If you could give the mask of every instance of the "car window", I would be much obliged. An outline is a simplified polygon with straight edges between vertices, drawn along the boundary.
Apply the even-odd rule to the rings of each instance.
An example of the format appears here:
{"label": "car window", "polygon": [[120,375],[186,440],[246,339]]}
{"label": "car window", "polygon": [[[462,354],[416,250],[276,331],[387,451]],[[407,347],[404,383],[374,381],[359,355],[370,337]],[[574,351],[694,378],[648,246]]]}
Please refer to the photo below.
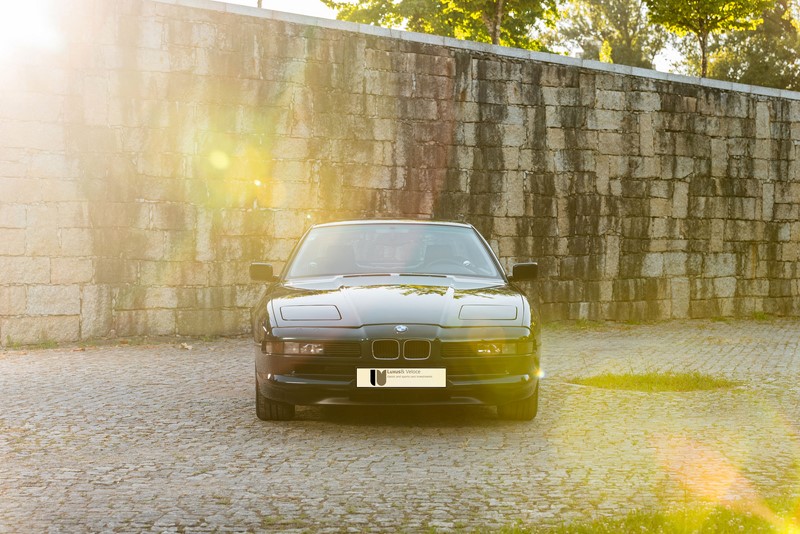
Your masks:
{"label": "car window", "polygon": [[501,277],[494,261],[473,228],[441,225],[403,224],[361,224],[313,228],[306,236],[299,248],[287,272],[287,278],[294,278],[344,274],[388,273],[409,274],[447,274],[494,278]]}

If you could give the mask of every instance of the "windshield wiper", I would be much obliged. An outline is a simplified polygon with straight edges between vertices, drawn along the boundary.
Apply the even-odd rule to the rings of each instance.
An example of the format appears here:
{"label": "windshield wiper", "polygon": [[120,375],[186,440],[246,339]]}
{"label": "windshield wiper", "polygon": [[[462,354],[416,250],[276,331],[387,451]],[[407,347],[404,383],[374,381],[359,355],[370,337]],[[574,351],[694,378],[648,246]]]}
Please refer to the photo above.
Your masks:
{"label": "windshield wiper", "polygon": [[399,276],[404,277],[426,277],[447,278],[452,275],[441,274],[423,273],[363,273],[359,274],[349,274],[341,275],[342,278],[367,277]]}
{"label": "windshield wiper", "polygon": [[392,273],[364,273],[360,274],[350,274],[342,275],[341,274],[342,278],[365,277],[372,277],[391,276],[394,274]]}

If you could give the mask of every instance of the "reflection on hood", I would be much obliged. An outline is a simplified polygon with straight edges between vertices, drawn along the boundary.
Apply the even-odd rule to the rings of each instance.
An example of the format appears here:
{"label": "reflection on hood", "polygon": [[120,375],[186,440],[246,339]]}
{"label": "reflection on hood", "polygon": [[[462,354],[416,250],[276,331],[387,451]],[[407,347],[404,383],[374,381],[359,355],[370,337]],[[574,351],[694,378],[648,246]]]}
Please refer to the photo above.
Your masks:
{"label": "reflection on hood", "polygon": [[[339,327],[359,327],[371,324],[424,324],[442,326],[479,326],[488,324],[498,326],[522,326],[523,298],[501,280],[460,279],[453,277],[394,276],[386,275],[364,277],[340,277],[290,282],[278,288],[273,294],[271,315],[280,326],[322,326],[322,322]],[[310,306],[308,314],[281,314],[282,306]],[[341,318],[333,319],[336,315],[330,313],[330,306],[335,306]],[[461,313],[462,306],[469,306],[469,313]],[[301,317],[301,319],[287,321],[284,317]],[[483,307],[491,307],[487,313],[480,313]],[[312,318],[308,322],[302,318]]]}

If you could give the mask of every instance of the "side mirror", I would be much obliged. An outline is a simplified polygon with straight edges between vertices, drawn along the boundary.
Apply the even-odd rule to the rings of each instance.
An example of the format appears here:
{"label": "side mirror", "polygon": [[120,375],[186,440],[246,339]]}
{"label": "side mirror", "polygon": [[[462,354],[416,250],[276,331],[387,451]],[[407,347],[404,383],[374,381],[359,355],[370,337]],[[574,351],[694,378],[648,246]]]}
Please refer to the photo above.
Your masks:
{"label": "side mirror", "polygon": [[273,272],[273,268],[271,264],[255,262],[250,264],[249,272],[250,278],[255,281],[273,282],[275,279]]}
{"label": "side mirror", "polygon": [[532,281],[538,279],[538,263],[534,262],[530,262],[528,263],[521,263],[513,265],[512,270],[512,274],[509,278],[510,280],[519,282],[524,281]]}

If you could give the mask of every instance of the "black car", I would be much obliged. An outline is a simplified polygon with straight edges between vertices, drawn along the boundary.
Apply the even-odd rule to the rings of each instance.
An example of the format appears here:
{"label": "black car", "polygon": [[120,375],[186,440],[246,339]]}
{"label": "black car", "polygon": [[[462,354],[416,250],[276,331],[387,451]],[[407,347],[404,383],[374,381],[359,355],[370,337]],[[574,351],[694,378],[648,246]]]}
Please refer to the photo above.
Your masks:
{"label": "black car", "polygon": [[253,311],[256,366],[256,412],[262,420],[289,420],[295,415],[295,405],[418,405],[473,404],[497,405],[500,418],[530,420],[536,416],[538,404],[540,329],[537,312],[513,282],[536,279],[536,263],[517,264],[508,278],[487,242],[472,225],[446,222],[365,220],[316,225],[309,229],[295,248],[280,276],[275,277],[270,264],[254,263],[250,269],[251,278],[268,284],[266,292]]}

